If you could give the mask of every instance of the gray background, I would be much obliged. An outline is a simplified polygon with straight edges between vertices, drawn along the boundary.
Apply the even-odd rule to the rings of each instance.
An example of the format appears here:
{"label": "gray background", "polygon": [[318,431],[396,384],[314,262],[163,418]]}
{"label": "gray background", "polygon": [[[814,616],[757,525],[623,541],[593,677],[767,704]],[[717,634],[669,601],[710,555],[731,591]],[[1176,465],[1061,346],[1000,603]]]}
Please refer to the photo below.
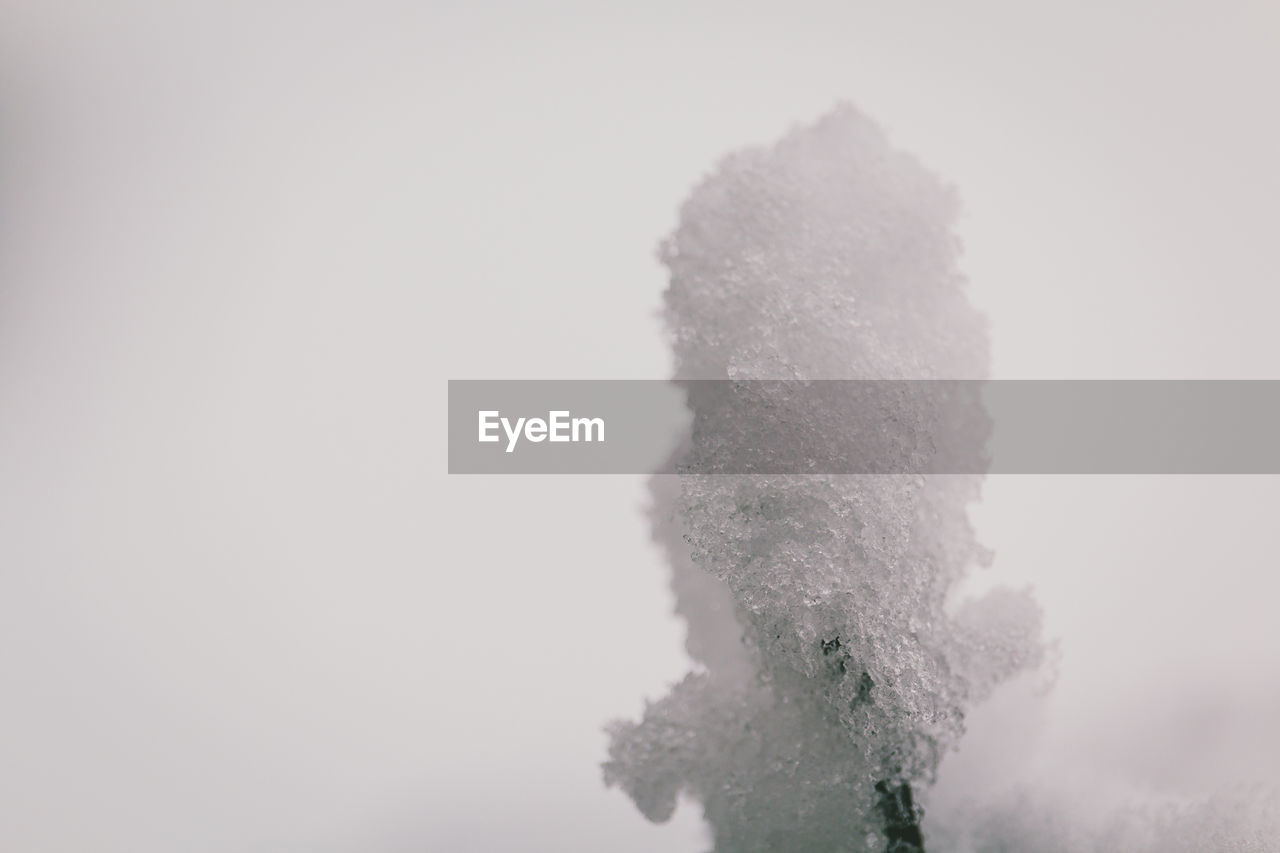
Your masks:
{"label": "gray background", "polygon": [[[538,3],[193,3],[8,0],[0,5],[0,848],[79,851],[254,850],[693,851],[702,843],[694,809],[656,828],[598,779],[605,719],[633,715],[687,669],[661,563],[647,538],[640,477],[453,477],[446,475],[446,378],[655,378],[670,371],[655,315],[664,279],[651,251],[691,185],[728,149],[768,141],[847,96],[962,191],[970,293],[989,316],[998,378],[1278,378],[1276,259],[1278,13],[1272,3]],[[1279,764],[1280,632],[1275,621],[1278,481],[1262,477],[994,478],[974,516],[997,557],[989,578],[1034,583],[1063,651],[1059,681],[1047,697],[1015,684],[973,718],[965,748],[945,764],[932,809],[1024,779],[1084,808],[1136,794],[1195,793]]]}

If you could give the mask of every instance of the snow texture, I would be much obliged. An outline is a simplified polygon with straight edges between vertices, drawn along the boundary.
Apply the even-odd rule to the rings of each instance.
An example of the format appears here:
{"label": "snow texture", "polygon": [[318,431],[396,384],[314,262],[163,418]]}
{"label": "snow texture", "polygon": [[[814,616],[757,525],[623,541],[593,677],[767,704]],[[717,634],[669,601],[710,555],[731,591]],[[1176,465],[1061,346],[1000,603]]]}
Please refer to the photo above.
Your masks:
{"label": "snow texture", "polygon": [[[941,757],[961,738],[966,710],[1005,679],[1042,661],[1040,610],[1027,593],[999,589],[980,601],[955,602],[954,587],[988,555],[976,541],[966,513],[982,482],[977,476],[839,475],[657,477],[651,482],[653,531],[672,565],[677,612],[688,622],[687,648],[698,667],[634,722],[613,723],[605,781],[626,791],[649,820],[669,819],[681,794],[701,802],[719,852],[919,850],[919,812],[910,794],[931,782]],[[909,156],[893,148],[872,121],[844,105],[811,126],[796,129],[771,148],[743,150],[726,158],[684,204],[678,228],[660,248],[671,277],[664,304],[679,379],[917,379],[986,377],[988,358],[984,321],[971,305],[956,267],[960,246],[952,230],[958,204],[953,192]],[[695,429],[687,454],[716,437]],[[732,428],[751,434],[749,418]]]}

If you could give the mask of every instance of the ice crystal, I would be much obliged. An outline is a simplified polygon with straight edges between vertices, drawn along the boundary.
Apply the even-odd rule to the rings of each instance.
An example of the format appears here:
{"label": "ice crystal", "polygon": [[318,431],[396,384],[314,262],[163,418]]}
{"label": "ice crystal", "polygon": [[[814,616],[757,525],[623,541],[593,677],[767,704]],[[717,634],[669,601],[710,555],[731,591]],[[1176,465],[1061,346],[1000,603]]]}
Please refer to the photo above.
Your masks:
{"label": "ice crystal", "polygon": [[[1003,679],[1040,661],[1040,612],[1027,594],[1000,590],[983,600],[955,605],[954,587],[985,555],[969,524],[966,507],[980,491],[978,477],[894,475],[661,476],[652,482],[654,532],[672,564],[678,613],[688,621],[687,650],[699,666],[638,721],[614,724],[605,780],[624,788],[648,819],[666,820],[682,793],[700,801],[720,852],[921,850],[920,814],[911,792],[932,779],[940,758],[962,734],[965,711]],[[671,279],[664,301],[680,379],[797,379],[981,378],[987,374],[987,346],[982,318],[969,303],[958,271],[954,194],[853,108],[841,107],[813,125],[793,131],[772,148],[747,150],[728,156],[683,205],[679,227],[660,248]],[[751,435],[750,418],[733,427]]]}

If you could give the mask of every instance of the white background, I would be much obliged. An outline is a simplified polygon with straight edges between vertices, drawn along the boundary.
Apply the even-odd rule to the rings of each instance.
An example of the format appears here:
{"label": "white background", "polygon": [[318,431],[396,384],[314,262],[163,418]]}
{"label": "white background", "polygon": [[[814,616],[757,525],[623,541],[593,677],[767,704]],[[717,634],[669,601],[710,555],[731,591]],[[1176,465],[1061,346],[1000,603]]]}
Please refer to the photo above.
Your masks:
{"label": "white background", "polygon": [[[445,379],[664,377],[669,361],[655,314],[665,280],[652,252],[691,186],[729,149],[766,142],[848,98],[962,192],[971,298],[989,315],[996,377],[1280,378],[1276,242],[1280,14],[1267,3],[774,3],[178,3],[3,0],[0,20],[0,849],[53,851],[694,851],[703,844],[696,807],[655,828],[599,779],[605,720],[634,715],[688,669],[661,562],[646,535],[641,478],[449,478],[445,473]],[[1074,801],[1199,792],[1273,770],[1280,755],[1280,632],[1275,622],[1278,484],[1274,478],[996,478],[974,515],[997,556],[991,577],[1034,583],[1062,652],[1059,680],[1047,698],[1017,684],[974,716],[967,746],[944,767],[934,808],[1024,780]]]}

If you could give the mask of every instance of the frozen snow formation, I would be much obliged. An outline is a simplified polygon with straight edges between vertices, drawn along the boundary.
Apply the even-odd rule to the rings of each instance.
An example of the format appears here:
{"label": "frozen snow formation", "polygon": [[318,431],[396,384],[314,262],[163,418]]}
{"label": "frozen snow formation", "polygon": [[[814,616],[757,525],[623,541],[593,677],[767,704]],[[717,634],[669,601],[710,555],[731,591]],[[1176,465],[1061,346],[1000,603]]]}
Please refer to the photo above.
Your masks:
{"label": "frozen snow formation", "polygon": [[[1004,679],[1041,662],[1040,611],[1027,593],[999,590],[978,601],[954,602],[954,586],[985,557],[966,515],[982,484],[973,476],[815,474],[657,477],[652,481],[654,534],[671,561],[678,613],[688,622],[687,649],[699,666],[635,722],[614,723],[605,779],[623,788],[650,820],[666,820],[682,794],[701,803],[718,852],[923,850],[919,808],[912,798],[963,733],[965,711]],[[811,126],[794,130],[773,147],[743,150],[726,158],[683,205],[679,226],[660,249],[670,275],[665,314],[673,341],[677,379],[898,379],[983,378],[989,361],[983,319],[969,303],[956,265],[960,248],[952,228],[958,204],[953,192],[908,155],[892,148],[875,123],[844,105]],[[715,437],[695,432],[686,454]],[[760,411],[771,405],[765,385]]]}

